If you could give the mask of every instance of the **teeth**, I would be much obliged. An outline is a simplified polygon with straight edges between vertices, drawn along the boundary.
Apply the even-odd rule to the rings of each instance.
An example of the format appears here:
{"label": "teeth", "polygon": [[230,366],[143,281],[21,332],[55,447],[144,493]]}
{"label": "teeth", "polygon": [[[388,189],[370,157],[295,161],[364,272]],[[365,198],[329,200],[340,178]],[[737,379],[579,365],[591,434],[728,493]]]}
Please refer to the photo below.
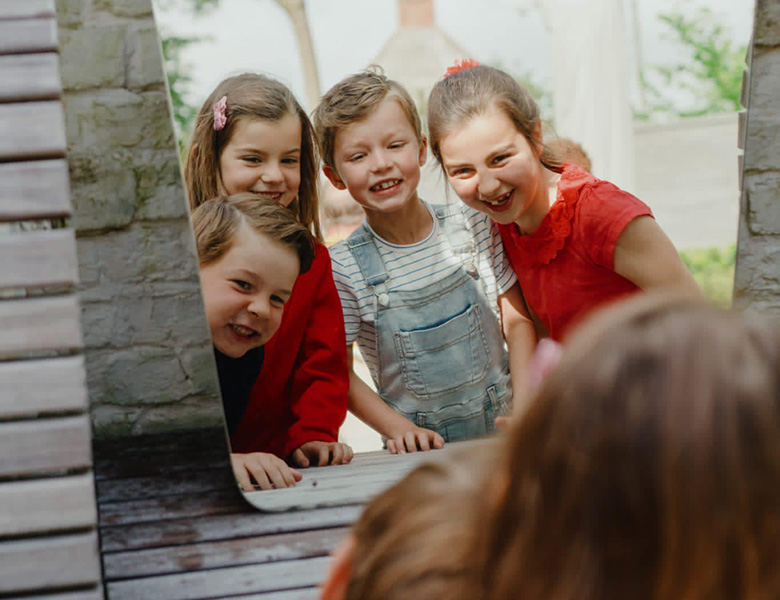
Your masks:
{"label": "teeth", "polygon": [[257,335],[255,331],[247,327],[235,324],[231,324],[231,327],[238,333],[243,336],[247,336],[248,337],[252,336]]}
{"label": "teeth", "polygon": [[389,188],[399,183],[399,180],[391,180],[393,181],[388,181],[375,185],[372,189],[379,191]]}
{"label": "teeth", "polygon": [[491,201],[485,200],[484,202],[488,204],[493,206],[497,206],[503,203],[508,199],[509,195],[509,193],[508,193],[504,195],[495,200]]}

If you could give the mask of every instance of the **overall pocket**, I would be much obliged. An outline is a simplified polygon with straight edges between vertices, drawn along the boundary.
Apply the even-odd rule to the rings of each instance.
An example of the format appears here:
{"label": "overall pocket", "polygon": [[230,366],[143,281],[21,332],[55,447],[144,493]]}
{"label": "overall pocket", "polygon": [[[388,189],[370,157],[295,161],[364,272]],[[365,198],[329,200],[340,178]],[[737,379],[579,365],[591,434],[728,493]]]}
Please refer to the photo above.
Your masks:
{"label": "overall pocket", "polygon": [[482,325],[482,315],[478,305],[472,305],[462,312],[432,326],[408,331],[399,331],[394,334],[394,340],[401,363],[404,382],[408,390],[417,396],[425,398],[454,391],[464,386],[480,381],[485,375],[489,366],[489,353]]}

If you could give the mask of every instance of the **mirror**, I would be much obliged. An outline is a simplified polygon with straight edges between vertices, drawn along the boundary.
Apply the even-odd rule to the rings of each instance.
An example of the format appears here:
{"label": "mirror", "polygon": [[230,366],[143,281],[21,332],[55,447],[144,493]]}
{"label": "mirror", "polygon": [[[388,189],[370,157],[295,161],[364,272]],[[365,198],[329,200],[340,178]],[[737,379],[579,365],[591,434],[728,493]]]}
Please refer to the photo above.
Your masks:
{"label": "mirror", "polygon": [[[316,2],[221,0],[206,16],[193,19],[183,4],[157,8],[162,35],[204,38],[181,49],[178,67],[192,79],[183,91],[185,104],[197,108],[220,80],[229,75],[245,71],[267,72],[288,85],[309,111],[316,101],[310,70],[303,68],[307,56],[298,42],[302,31],[293,26],[290,13],[304,6],[322,93],[343,77],[376,62],[384,67],[387,75],[402,82],[421,107],[432,84],[456,58],[471,56],[514,73],[538,94],[543,114],[556,119],[545,132],[546,140],[560,134],[577,140],[592,154],[594,175],[617,181],[649,205],[710,298],[723,305],[730,302],[738,212],[738,186],[736,163],[737,117],[733,109],[706,104],[691,90],[703,89],[691,62],[687,80],[678,83],[656,67],[674,67],[690,52],[674,36],[684,23],[693,23],[700,32],[720,23],[735,47],[747,45],[752,25],[752,5],[724,0],[694,1],[678,19],[673,1],[615,0],[611,7],[623,13],[615,29],[602,29],[601,42],[623,28],[626,46],[627,98],[637,116],[606,136],[614,146],[623,143],[621,155],[634,158],[608,177],[614,159],[576,136],[574,126],[589,119],[579,117],[572,126],[551,100],[558,74],[568,58],[550,49],[555,36],[572,36],[562,19],[553,17],[555,2],[496,0],[484,3],[455,0],[374,0],[368,15],[363,0],[320,0]],[[262,508],[309,505],[300,492],[329,489],[325,504],[360,496],[350,465],[307,470],[302,483],[292,489],[248,494]],[[323,179],[324,235],[330,243],[346,237],[362,216],[347,192],[337,190]],[[358,452],[381,452],[381,436],[349,414],[339,437]],[[430,156],[419,187],[421,198],[443,200],[448,196],[441,177]],[[577,64],[594,82],[608,79],[610,72],[594,50]],[[413,462],[388,461],[386,456],[371,454],[365,461],[382,469]],[[356,372],[371,386],[367,368],[357,360]],[[570,94],[574,100],[585,103],[587,90]],[[459,201],[449,192],[450,202]]]}

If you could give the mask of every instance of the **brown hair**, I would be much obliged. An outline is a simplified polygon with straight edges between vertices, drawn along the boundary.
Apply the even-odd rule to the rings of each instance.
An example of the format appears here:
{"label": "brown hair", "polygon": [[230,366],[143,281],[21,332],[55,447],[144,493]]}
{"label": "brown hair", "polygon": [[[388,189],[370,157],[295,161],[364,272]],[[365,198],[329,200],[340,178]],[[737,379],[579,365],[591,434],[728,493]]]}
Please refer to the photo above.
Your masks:
{"label": "brown hair", "polygon": [[551,139],[546,145],[549,151],[562,163],[570,163],[580,167],[589,172],[592,172],[592,163],[587,153],[582,146],[582,145],[568,138],[559,138]]}
{"label": "brown hair", "polygon": [[501,109],[533,148],[541,148],[540,163],[549,170],[560,171],[561,164],[535,136],[535,129],[542,122],[537,104],[523,86],[508,74],[498,69],[484,65],[474,67],[465,69],[447,76],[435,84],[429,96],[427,118],[429,133],[429,145],[436,160],[443,166],[440,147],[442,139],[465,122],[494,108]]}
{"label": "brown hair", "polygon": [[506,488],[489,523],[484,555],[484,597],[493,599],[560,600],[771,600],[780,596],[780,328],[769,320],[716,309],[692,298],[641,297],[602,313],[572,337],[561,361],[512,430],[506,457]]}
{"label": "brown hair", "polygon": [[370,503],[353,528],[355,543],[352,553],[352,566],[345,600],[404,600],[411,597],[420,600],[473,598],[479,580],[473,557],[474,541],[485,510],[485,482],[495,465],[494,458],[497,448],[495,439],[470,443],[468,447],[448,450],[445,458],[418,467],[398,483],[377,497]]}
{"label": "brown hair", "polygon": [[[321,241],[319,217],[318,180],[319,163],[317,143],[313,128],[307,115],[290,90],[280,82],[261,74],[246,73],[223,80],[205,101],[197,116],[185,165],[185,178],[191,210],[195,210],[202,202],[221,194],[218,184],[219,160],[222,152],[234,133],[237,123],[244,119],[256,119],[277,122],[289,114],[298,115],[302,129],[300,170],[301,180],[298,196],[289,207],[301,222]],[[227,98],[226,124],[219,132],[214,130],[213,106],[223,96]]]}
{"label": "brown hair", "polygon": [[313,122],[320,145],[323,164],[335,169],[333,152],[336,135],[339,129],[364,118],[386,98],[396,99],[413,127],[418,144],[422,144],[423,135],[420,116],[412,98],[401,84],[386,77],[379,67],[370,67],[368,70],[346,77],[329,89],[313,112]]}
{"label": "brown hair", "polygon": [[204,265],[220,259],[232,246],[236,233],[244,222],[256,232],[267,236],[294,251],[298,257],[300,265],[300,274],[305,273],[310,267],[314,258],[315,244],[312,234],[295,217],[289,210],[272,200],[258,197],[250,192],[244,192],[227,197],[222,196],[208,200],[194,210],[191,217],[200,265]]}

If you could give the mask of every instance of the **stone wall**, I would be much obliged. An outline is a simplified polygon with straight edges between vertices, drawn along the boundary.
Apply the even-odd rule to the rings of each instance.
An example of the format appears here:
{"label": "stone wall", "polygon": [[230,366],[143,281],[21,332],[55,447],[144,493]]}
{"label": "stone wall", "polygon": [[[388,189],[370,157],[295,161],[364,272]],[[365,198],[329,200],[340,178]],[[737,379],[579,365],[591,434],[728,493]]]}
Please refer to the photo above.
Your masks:
{"label": "stone wall", "polygon": [[97,438],[222,424],[221,406],[210,339],[203,309],[194,247],[161,58],[161,50],[150,0],[58,0],[57,4],[70,172],[78,242],[82,315],[93,426]]}
{"label": "stone wall", "polygon": [[749,77],[743,91],[743,104],[748,108],[740,136],[744,143],[744,164],[734,296],[735,306],[780,314],[780,4],[775,0],[757,0],[756,5],[752,49],[748,57]]}

